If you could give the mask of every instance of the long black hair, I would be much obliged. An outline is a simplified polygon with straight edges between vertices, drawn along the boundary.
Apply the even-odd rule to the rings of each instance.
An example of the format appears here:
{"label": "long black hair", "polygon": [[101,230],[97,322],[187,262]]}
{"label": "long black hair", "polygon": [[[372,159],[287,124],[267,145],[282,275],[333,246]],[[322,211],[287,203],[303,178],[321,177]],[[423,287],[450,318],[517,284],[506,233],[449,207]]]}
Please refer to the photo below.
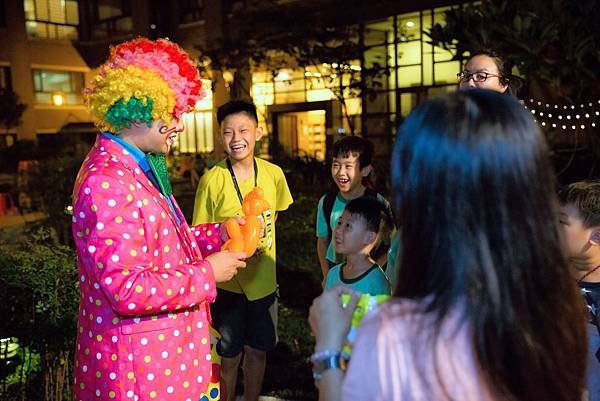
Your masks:
{"label": "long black hair", "polygon": [[579,401],[585,378],[586,342],[583,309],[577,289],[568,273],[567,263],[561,249],[554,181],[544,138],[529,114],[514,98],[491,91],[475,89],[457,92],[433,99],[415,109],[399,130],[392,159],[392,184],[397,216],[401,224],[402,251],[396,296],[420,300],[427,304],[427,311],[435,316],[438,328],[449,312],[460,305],[471,328],[478,364],[492,391],[502,399],[525,401],[547,400],[560,401]]}

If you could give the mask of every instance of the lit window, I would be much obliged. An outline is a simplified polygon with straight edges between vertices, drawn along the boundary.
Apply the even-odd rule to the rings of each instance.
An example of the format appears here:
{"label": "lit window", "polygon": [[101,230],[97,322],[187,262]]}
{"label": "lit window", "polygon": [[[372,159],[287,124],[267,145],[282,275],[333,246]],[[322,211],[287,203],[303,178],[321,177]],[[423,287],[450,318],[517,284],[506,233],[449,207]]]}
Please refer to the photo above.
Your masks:
{"label": "lit window", "polygon": [[206,153],[214,150],[213,132],[212,101],[211,80],[202,80],[202,85],[206,94],[204,98],[197,103],[194,111],[183,115],[185,129],[177,138],[177,149],[182,153]]}
{"label": "lit window", "polygon": [[101,20],[112,19],[122,17],[128,15],[130,12],[130,6],[128,1],[120,0],[96,0],[96,9],[97,11],[96,20],[101,21]]}
{"label": "lit window", "polygon": [[80,72],[59,71],[45,70],[33,70],[33,74],[36,103],[40,104],[67,105],[75,105],[84,103],[81,95],[84,82],[84,74]]}
{"label": "lit window", "polygon": [[94,0],[90,2],[94,4],[90,7],[93,14],[91,17],[92,22],[91,39],[101,39],[121,37],[132,33],[133,27],[133,21],[131,15],[131,5],[129,0]]}
{"label": "lit window", "polygon": [[261,106],[273,104],[274,100],[273,84],[269,82],[255,82],[252,87],[252,97],[254,102],[257,106]]}
{"label": "lit window", "polygon": [[27,33],[29,37],[55,39],[72,40],[78,38],[77,27],[79,23],[78,4],[78,0],[24,0],[24,7]]}

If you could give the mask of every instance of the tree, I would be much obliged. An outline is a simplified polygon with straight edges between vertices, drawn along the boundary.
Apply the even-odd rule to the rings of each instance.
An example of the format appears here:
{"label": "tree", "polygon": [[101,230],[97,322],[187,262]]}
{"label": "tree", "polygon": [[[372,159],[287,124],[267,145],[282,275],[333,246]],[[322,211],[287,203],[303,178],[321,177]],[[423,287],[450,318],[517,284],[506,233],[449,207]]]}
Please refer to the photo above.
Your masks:
{"label": "tree", "polygon": [[548,101],[576,104],[596,97],[600,87],[599,82],[600,65],[597,44],[600,39],[597,22],[600,18],[600,10],[595,0],[524,0],[516,1],[506,0],[498,1],[484,0],[480,3],[454,7],[446,12],[445,24],[435,24],[429,32],[425,32],[431,39],[431,43],[452,52],[454,59],[463,60],[467,53],[483,48],[490,48],[500,52],[515,64],[519,72],[525,79],[525,92],[530,96]]}
{"label": "tree", "polygon": [[7,134],[11,128],[18,126],[21,122],[21,117],[27,106],[19,102],[19,98],[17,94],[10,90],[5,88],[0,88],[0,124],[4,126]]}
{"label": "tree", "polygon": [[[595,127],[597,120],[597,100],[600,87],[600,55],[597,44],[600,40],[600,32],[597,28],[597,22],[600,18],[600,8],[595,0],[512,0],[493,1],[484,0],[479,3],[455,7],[445,13],[445,24],[435,24],[427,34],[431,39],[431,43],[451,52],[456,60],[462,60],[471,52],[485,47],[498,51],[515,64],[518,74],[524,78],[524,86],[520,98],[536,99],[546,118],[553,115],[554,123],[540,123],[548,138],[555,147],[560,136],[562,144],[569,143],[568,147],[554,153],[559,179],[571,176],[567,181],[598,176],[597,162],[600,158],[600,138]],[[570,117],[559,109],[544,107],[545,103],[557,105],[573,105],[568,109],[585,107],[585,113],[591,108],[586,130],[578,132],[579,120],[568,123]],[[576,135],[558,135],[565,132],[565,128]],[[584,140],[578,139],[580,133]]]}
{"label": "tree", "polygon": [[[278,2],[256,0],[244,2],[244,7],[233,8],[227,18],[226,29],[221,37],[205,45],[195,46],[201,51],[202,57],[201,69],[223,72],[227,70],[234,72],[234,78],[230,88],[233,97],[249,98],[251,86],[248,78],[250,69],[257,68],[272,72],[274,77],[281,68],[301,68],[309,66],[319,66],[318,70],[325,69],[324,73],[310,75],[310,81],[324,84],[342,105],[342,110],[352,132],[354,135],[354,125],[346,106],[346,99],[350,97],[370,96],[371,92],[382,86],[381,79],[389,73],[385,68],[385,60],[373,60],[367,65],[359,62],[363,58],[364,48],[361,38],[366,28],[360,24],[340,24],[331,11],[347,8],[352,1],[331,0],[320,3],[318,7],[312,2],[295,2],[282,6]],[[310,23],[302,23],[298,21],[310,21]]]}

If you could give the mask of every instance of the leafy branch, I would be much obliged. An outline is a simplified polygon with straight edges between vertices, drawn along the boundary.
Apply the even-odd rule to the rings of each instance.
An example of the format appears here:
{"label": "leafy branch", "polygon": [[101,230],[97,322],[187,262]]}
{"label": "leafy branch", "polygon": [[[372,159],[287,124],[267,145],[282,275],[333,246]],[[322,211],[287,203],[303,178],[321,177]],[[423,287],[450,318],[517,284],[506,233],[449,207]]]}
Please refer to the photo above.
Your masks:
{"label": "leafy branch", "polygon": [[426,34],[434,45],[452,52],[455,60],[463,60],[470,53],[483,48],[493,49],[501,53],[514,63],[519,74],[525,77],[529,96],[547,100],[576,103],[596,96],[599,88],[600,54],[596,45],[600,39],[597,23],[600,17],[600,10],[594,0],[583,0],[575,2],[567,0],[524,0],[517,2],[508,0],[498,1],[485,0],[480,3],[459,6],[446,11],[444,24],[435,24]]}

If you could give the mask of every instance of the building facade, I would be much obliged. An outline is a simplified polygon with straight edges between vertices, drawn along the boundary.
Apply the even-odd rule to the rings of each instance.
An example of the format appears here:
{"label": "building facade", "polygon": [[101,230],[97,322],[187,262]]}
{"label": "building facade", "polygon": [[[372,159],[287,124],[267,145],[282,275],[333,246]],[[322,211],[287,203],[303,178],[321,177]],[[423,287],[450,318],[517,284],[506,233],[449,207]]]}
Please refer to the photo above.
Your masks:
{"label": "building facade", "polygon": [[[291,156],[306,156],[324,160],[328,146],[339,136],[350,133],[363,135],[373,141],[380,156],[388,156],[397,127],[412,108],[429,97],[456,88],[456,75],[460,70],[460,63],[451,60],[452,55],[429,45],[423,31],[443,20],[443,10],[455,2],[429,0],[417,2],[391,1],[382,2],[385,7],[357,7],[349,12],[342,23],[355,25],[360,34],[361,56],[344,64],[330,63],[299,66],[291,61],[289,67],[271,71],[255,66],[247,72],[250,82],[249,93],[258,107],[261,123],[267,128],[268,136],[261,146],[262,153],[271,153],[278,149]],[[94,69],[107,57],[109,45],[138,36],[167,37],[175,41],[194,56],[200,56],[196,46],[219,37],[225,31],[231,10],[245,6],[245,1],[199,0],[177,0],[166,2],[158,0],[0,0],[0,34],[5,39],[0,46],[0,85],[12,89],[28,107],[18,128],[2,132],[1,145],[9,145],[17,139],[38,139],[52,134],[93,135],[94,129],[81,97],[81,90],[94,73]],[[220,153],[214,109],[231,97],[230,88],[235,72],[225,70],[209,73],[204,82],[208,96],[198,104],[195,111],[185,116],[187,130],[179,137],[178,150],[184,153]],[[378,84],[367,94],[343,90],[354,80],[364,79],[365,72],[375,65],[380,69]],[[328,2],[308,0],[317,8]],[[283,1],[282,8],[295,1]]]}
{"label": "building facade", "polygon": [[0,47],[0,85],[13,90],[27,107],[22,118],[22,124],[8,131],[2,130],[0,144],[9,145],[17,139],[35,139],[39,136],[58,133],[61,128],[69,123],[77,123],[89,121],[89,116],[82,102],[81,92],[85,82],[89,77],[90,69],[72,44],[72,40],[76,39],[78,22],[77,2],[72,0],[58,1],[10,1],[2,0],[0,4],[2,19],[0,23],[0,36],[2,40]]}

